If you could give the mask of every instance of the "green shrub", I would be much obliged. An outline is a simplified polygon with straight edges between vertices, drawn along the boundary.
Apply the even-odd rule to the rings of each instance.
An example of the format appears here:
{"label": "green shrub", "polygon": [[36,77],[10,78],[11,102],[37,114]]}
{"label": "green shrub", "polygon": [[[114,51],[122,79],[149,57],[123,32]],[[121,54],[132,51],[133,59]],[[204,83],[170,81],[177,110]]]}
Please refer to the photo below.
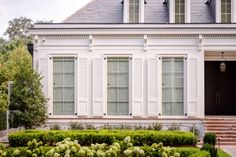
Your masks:
{"label": "green shrub", "polygon": [[0,112],[0,120],[1,118],[0,123],[0,131],[5,130],[6,130],[6,112]]}
{"label": "green shrub", "polygon": [[77,140],[72,141],[69,137],[60,142],[56,143],[56,146],[51,148],[46,146],[42,146],[42,142],[38,142],[34,139],[33,141],[28,142],[27,147],[11,149],[7,152],[6,157],[10,157],[14,156],[21,157],[39,157],[37,156],[46,157],[81,157],[79,156],[88,157],[116,157],[143,157],[147,156],[152,157],[180,157],[180,155],[175,148],[171,147],[164,147],[162,143],[154,143],[150,146],[138,147],[140,146],[133,146],[131,138],[128,136],[121,142],[125,145],[122,148],[119,142],[114,142],[110,145],[104,144],[106,143],[100,144],[92,144],[89,146],[83,146],[79,144]]}
{"label": "green shrub", "polygon": [[69,126],[70,124],[70,129],[73,130],[84,130],[85,128],[85,127],[82,123],[78,122],[70,122]]}
{"label": "green shrub", "polygon": [[199,136],[199,131],[195,124],[191,126],[193,127],[190,128],[190,132],[194,133],[196,136]]}
{"label": "green shrub", "polygon": [[189,157],[211,157],[209,152],[207,151],[200,151],[198,152],[193,154]]}
{"label": "green shrub", "polygon": [[181,130],[180,129],[180,125],[175,123],[173,123],[169,126],[168,130],[171,131]]}
{"label": "green shrub", "polygon": [[195,145],[197,141],[197,137],[192,133],[188,132],[174,131],[164,131],[142,130],[99,130],[101,131],[93,130],[67,131],[57,130],[40,131],[38,130],[28,130],[26,131],[17,132],[9,135],[9,141],[11,146],[15,147],[22,146],[26,146],[28,141],[32,141],[34,138],[38,141],[42,141],[44,144],[53,145],[58,142],[63,140],[68,137],[72,140],[78,140],[79,143],[83,145],[89,145],[92,143],[102,143],[111,144],[116,141],[122,141],[125,137],[130,136],[133,140],[133,144],[137,146],[150,145],[161,142],[166,146],[174,146],[191,145]]}
{"label": "green shrub", "polygon": [[206,133],[203,140],[205,145],[206,144],[208,144],[206,143],[211,144],[215,146],[216,142],[216,134],[214,133]]}
{"label": "green shrub", "polygon": [[54,125],[50,125],[50,130],[60,130],[60,126],[57,124],[52,124]]}
{"label": "green shrub", "polygon": [[176,147],[176,150],[179,154],[180,152],[180,157],[189,157],[191,155],[196,153],[200,151],[200,149],[196,147]]}
{"label": "green shrub", "polygon": [[201,148],[201,150],[204,150],[209,152],[211,156],[212,157],[218,157],[217,151],[217,147],[216,149],[215,146],[211,144],[205,143],[207,144],[204,144]]}
{"label": "green shrub", "polygon": [[155,130],[159,131],[162,130],[163,127],[161,123],[155,123],[151,125],[149,125],[147,129],[150,130]]}

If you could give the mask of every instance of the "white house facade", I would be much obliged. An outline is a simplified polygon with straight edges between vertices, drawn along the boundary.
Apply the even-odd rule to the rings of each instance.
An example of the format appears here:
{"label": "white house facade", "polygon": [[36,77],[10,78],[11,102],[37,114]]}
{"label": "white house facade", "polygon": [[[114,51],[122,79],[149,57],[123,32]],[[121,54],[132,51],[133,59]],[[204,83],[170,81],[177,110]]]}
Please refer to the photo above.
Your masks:
{"label": "white house facade", "polygon": [[34,40],[34,54],[33,59],[34,67],[42,76],[43,91],[48,100],[48,113],[49,119],[58,120],[81,120],[88,121],[99,120],[108,122],[112,120],[124,122],[130,121],[145,122],[163,119],[170,122],[174,119],[193,120],[199,120],[209,115],[236,116],[236,0],[230,0],[110,0],[94,0],[86,6],[78,11],[61,23],[36,24],[29,30]]}

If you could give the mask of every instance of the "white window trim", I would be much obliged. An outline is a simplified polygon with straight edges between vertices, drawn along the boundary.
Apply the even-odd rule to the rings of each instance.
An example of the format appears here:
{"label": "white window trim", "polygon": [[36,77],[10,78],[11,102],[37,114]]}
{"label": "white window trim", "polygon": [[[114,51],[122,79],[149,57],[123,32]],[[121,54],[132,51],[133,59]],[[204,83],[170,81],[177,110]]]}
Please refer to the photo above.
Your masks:
{"label": "white window trim", "polygon": [[[129,0],[124,0],[123,5],[124,5],[123,10],[123,22],[126,23],[130,23],[129,20]],[[139,0],[139,19],[138,23],[144,23],[144,0]]]}
{"label": "white window trim", "polygon": [[128,102],[129,108],[129,112],[128,110],[129,115],[108,115],[107,112],[107,67],[104,68],[104,72],[103,76],[105,83],[104,81],[105,86],[102,88],[104,88],[103,92],[104,91],[105,98],[104,102],[105,102],[103,106],[104,110],[104,113],[106,113],[106,115],[104,115],[104,118],[132,118],[132,115],[129,114],[132,112],[132,70],[131,72],[132,68],[132,60],[131,60],[133,56],[130,54],[105,54],[104,53],[103,58],[106,58],[106,62],[107,62],[107,58],[112,57],[128,57],[129,59],[129,104]]}
{"label": "white window trim", "polygon": [[[159,74],[161,75],[160,77],[160,81],[158,87],[159,87],[158,92],[159,90],[158,98],[159,96],[159,102],[160,102],[158,107],[159,111],[159,113],[161,113],[162,114],[157,117],[164,118],[186,118],[188,117],[184,114],[188,114],[187,111],[187,58],[188,60],[187,54],[177,54],[173,55],[169,54],[159,54],[158,57],[161,61],[160,68],[157,68],[160,70]],[[167,57],[175,58],[174,57],[184,58],[184,98],[183,115],[181,116],[167,116],[163,115],[162,111],[162,58],[164,58]]]}
{"label": "white window trim", "polygon": [[[191,0],[185,0],[185,19],[184,23],[191,23]],[[175,0],[169,0],[169,23],[175,23]]]}
{"label": "white window trim", "polygon": [[232,23],[236,23],[236,1],[235,0],[231,0],[231,17],[232,21],[231,19]]}
{"label": "white window trim", "polygon": [[[222,23],[221,16],[221,0],[216,0],[216,4],[214,5],[216,5],[215,10],[216,8],[216,16],[215,14],[216,20],[215,18],[217,24],[218,23]],[[231,0],[231,23],[235,23],[236,21],[236,2],[235,0]]]}
{"label": "white window trim", "polygon": [[75,78],[75,91],[74,96],[75,100],[74,112],[77,113],[78,100],[77,96],[78,88],[77,90],[78,80],[77,74],[78,72],[78,55],[76,54],[62,54],[55,53],[47,55],[49,59],[48,74],[48,98],[49,96],[48,105],[48,117],[51,118],[74,118],[78,116],[79,115],[73,114],[75,115],[54,115],[53,112],[53,57],[74,57],[75,59]]}

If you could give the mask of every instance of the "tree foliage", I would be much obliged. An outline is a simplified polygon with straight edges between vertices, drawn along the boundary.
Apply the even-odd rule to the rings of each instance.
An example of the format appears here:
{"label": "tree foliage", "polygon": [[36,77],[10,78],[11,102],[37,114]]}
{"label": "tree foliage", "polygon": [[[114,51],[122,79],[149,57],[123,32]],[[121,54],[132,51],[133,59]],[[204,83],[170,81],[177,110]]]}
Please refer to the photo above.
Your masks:
{"label": "tree foliage", "polygon": [[41,78],[39,74],[31,68],[31,67],[28,63],[24,62],[18,73],[16,73],[12,92],[10,108],[12,120],[12,126],[15,127],[23,126],[27,129],[28,129],[41,126],[45,122],[46,118],[46,110],[47,112],[46,104],[46,100],[44,96],[42,91],[42,87],[40,83]]}
{"label": "tree foliage", "polygon": [[11,123],[13,127],[23,126],[26,128],[30,128],[39,126],[45,122],[46,116],[46,100],[42,92],[40,81],[41,77],[32,67],[32,59],[25,46],[24,43],[17,42],[11,51],[5,54],[0,54],[0,112],[1,112],[7,109],[7,85],[8,81],[13,81],[14,83],[13,89],[11,95],[11,103],[9,107],[10,110],[14,110],[11,113]]}
{"label": "tree foliage", "polygon": [[[42,89],[40,82],[41,77],[32,67],[32,58],[27,50],[26,45],[31,39],[26,33],[28,28],[32,26],[32,20],[24,17],[20,17],[9,21],[9,26],[4,34],[9,36],[9,40],[6,40],[0,37],[0,112],[5,112],[8,108],[12,110],[10,119],[11,121],[11,125],[15,127],[22,126],[28,129],[28,128],[37,127],[44,123],[46,118],[46,100],[43,94]],[[11,103],[8,107],[8,93],[7,86],[9,81],[13,81],[14,84],[11,95]]]}
{"label": "tree foliage", "polygon": [[20,18],[15,18],[7,23],[9,24],[9,25],[5,33],[3,34],[8,36],[10,40],[14,40],[18,39],[25,40],[30,40],[30,38],[27,33],[28,29],[29,28],[33,26],[33,22],[32,20],[25,17],[18,17]]}

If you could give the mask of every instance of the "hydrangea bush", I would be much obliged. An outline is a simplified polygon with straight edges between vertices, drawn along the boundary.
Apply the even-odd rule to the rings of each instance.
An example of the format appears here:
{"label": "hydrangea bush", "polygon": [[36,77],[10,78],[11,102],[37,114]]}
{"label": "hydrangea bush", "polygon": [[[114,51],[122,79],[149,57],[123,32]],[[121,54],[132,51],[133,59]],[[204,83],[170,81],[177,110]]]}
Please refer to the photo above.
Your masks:
{"label": "hydrangea bush", "polygon": [[157,144],[155,143],[150,146],[133,146],[132,140],[130,136],[128,136],[121,142],[114,142],[110,145],[104,144],[106,143],[100,144],[92,144],[89,146],[81,146],[77,140],[72,141],[69,137],[60,142],[56,143],[56,147],[51,147],[43,146],[43,142],[38,142],[35,140],[28,142],[26,149],[15,149],[11,152],[6,152],[4,148],[0,146],[0,157],[6,157],[10,156],[17,157],[146,157],[144,156],[154,157],[158,156],[163,157],[180,157],[180,154],[176,152],[175,148],[167,147],[163,147],[162,143]]}

